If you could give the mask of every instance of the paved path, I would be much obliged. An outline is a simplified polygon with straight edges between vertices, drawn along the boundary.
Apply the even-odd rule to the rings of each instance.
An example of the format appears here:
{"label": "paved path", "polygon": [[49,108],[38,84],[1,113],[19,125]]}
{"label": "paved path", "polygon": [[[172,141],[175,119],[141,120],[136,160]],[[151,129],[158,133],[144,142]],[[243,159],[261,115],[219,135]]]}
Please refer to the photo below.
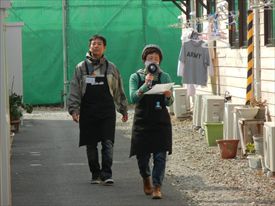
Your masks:
{"label": "paved path", "polygon": [[93,185],[89,184],[90,175],[86,158],[85,147],[78,148],[78,125],[72,121],[66,120],[33,120],[24,120],[24,125],[20,127],[20,131],[15,135],[12,148],[12,157],[11,161],[12,173],[12,196],[13,206],[181,206],[186,205],[182,199],[180,194],[169,184],[169,179],[165,180],[163,188],[164,198],[161,200],[153,200],[149,197],[144,195],[142,189],[142,182],[138,172],[135,158],[129,158],[130,140],[122,135],[122,132],[116,130],[116,138],[114,154],[113,177],[115,181],[114,186]]}

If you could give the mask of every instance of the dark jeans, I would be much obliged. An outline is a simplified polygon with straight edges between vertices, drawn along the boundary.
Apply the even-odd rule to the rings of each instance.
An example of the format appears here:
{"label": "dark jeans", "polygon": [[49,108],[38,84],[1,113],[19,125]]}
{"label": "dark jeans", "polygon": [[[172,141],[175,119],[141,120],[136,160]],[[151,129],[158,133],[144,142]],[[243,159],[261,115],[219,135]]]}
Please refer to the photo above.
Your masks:
{"label": "dark jeans", "polygon": [[101,141],[101,143],[102,147],[101,152],[102,162],[101,160],[102,167],[100,168],[98,152],[97,145],[87,145],[86,149],[87,153],[89,168],[92,174],[92,178],[94,179],[99,178],[104,181],[105,180],[109,178],[112,178],[112,168],[111,170],[113,159],[113,142],[109,140],[105,140]]}
{"label": "dark jeans", "polygon": [[[153,185],[156,186],[161,186],[164,178],[166,163],[166,152],[156,152],[158,153],[153,153],[153,166],[152,175]],[[140,173],[140,175],[144,178],[151,176],[151,171],[149,163],[150,163],[151,154],[143,154],[141,155],[137,155],[137,160]]]}

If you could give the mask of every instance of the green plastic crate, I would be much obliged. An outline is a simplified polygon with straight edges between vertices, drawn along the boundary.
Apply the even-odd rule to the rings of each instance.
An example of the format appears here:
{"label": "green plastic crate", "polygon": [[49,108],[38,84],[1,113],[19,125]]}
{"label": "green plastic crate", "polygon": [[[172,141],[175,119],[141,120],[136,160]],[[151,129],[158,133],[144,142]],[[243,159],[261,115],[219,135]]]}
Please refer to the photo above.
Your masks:
{"label": "green plastic crate", "polygon": [[210,122],[204,122],[205,130],[205,136],[207,140],[208,145],[211,146],[217,146],[216,140],[223,139],[223,122],[214,122],[216,123]]}

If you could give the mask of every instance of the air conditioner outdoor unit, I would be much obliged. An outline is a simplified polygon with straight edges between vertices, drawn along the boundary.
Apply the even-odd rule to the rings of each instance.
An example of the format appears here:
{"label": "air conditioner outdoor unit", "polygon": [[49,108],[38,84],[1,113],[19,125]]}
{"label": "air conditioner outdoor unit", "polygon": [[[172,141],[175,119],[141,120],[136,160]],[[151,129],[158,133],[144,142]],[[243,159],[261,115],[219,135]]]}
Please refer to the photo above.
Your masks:
{"label": "air conditioner outdoor unit", "polygon": [[196,94],[194,100],[193,118],[192,122],[193,126],[193,127],[197,127],[200,128],[202,126],[201,123],[202,105],[202,97],[207,95],[209,94]]}
{"label": "air conditioner outdoor unit", "polygon": [[224,107],[224,97],[220,96],[212,95],[206,95],[208,96],[203,96],[202,101],[202,113],[201,122],[203,130],[204,128],[204,122],[212,123],[215,122],[219,122],[223,121]]}
{"label": "air conditioner outdoor unit", "polygon": [[[174,108],[173,103],[172,105],[168,107],[169,113],[173,115],[174,115],[174,110],[173,106]],[[174,88],[180,88],[183,86],[179,85],[173,85],[172,90],[173,93]]]}
{"label": "air conditioner outdoor unit", "polygon": [[173,88],[173,92],[174,100],[173,107],[174,113],[176,118],[182,117],[186,117],[187,112],[190,111],[190,104],[189,99],[187,95],[187,89],[185,88]]}
{"label": "air conditioner outdoor unit", "polygon": [[271,171],[271,172],[275,172],[275,122],[265,122],[264,125],[263,133],[264,143],[264,159],[265,167]]}
{"label": "air conditioner outdoor unit", "polygon": [[237,127],[239,125],[234,125],[234,107],[238,106],[242,106],[242,104],[237,104],[229,102],[225,103],[224,113],[224,117],[223,134],[224,139],[235,139],[234,136],[234,127]]}

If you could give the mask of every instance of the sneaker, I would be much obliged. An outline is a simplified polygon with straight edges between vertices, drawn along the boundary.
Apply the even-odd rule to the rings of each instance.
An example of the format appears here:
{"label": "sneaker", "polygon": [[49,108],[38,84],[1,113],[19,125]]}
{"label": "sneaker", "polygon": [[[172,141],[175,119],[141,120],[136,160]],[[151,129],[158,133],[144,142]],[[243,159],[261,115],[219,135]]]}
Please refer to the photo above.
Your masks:
{"label": "sneaker", "polygon": [[94,178],[96,179],[91,179],[91,184],[100,184],[101,182],[102,181],[98,178]]}
{"label": "sneaker", "polygon": [[111,178],[109,178],[103,181],[103,185],[110,186],[114,184],[114,180]]}

